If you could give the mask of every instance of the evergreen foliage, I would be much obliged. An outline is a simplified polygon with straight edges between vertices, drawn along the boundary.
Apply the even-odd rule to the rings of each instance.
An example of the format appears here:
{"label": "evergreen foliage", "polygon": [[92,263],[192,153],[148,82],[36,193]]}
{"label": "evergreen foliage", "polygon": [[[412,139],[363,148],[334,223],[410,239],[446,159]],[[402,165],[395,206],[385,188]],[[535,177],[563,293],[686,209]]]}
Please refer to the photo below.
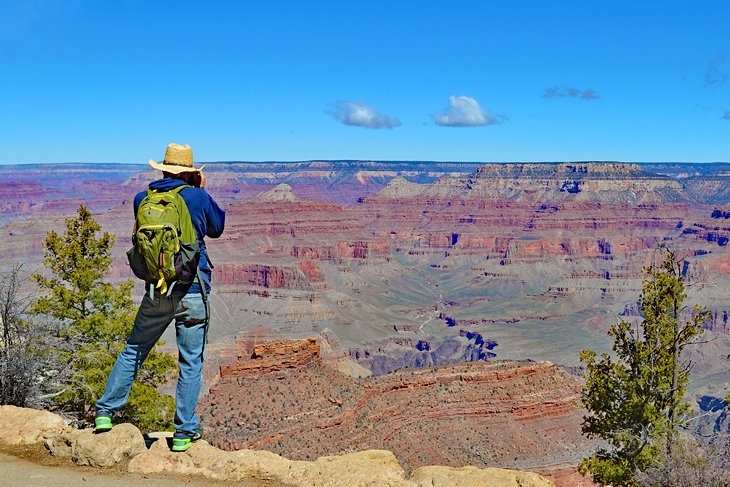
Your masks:
{"label": "evergreen foliage", "polygon": [[[59,362],[66,365],[62,376],[63,388],[55,398],[56,407],[76,414],[83,419],[93,419],[95,402],[103,393],[105,384],[118,354],[123,348],[133,325],[136,309],[132,301],[133,283],[130,279],[118,286],[104,280],[112,260],[110,253],[114,243],[114,236],[107,232],[100,233],[102,229],[85,206],[79,206],[77,218],[66,219],[66,230],[61,236],[54,231],[48,232],[45,241],[44,265],[51,273],[50,278],[37,273],[33,276],[43,294],[31,304],[31,313],[51,318],[57,325]],[[118,413],[116,421],[130,421],[143,430],[171,427],[175,401],[171,396],[158,394],[157,387],[169,379],[177,366],[172,355],[158,351],[159,342],[149,354],[132,388],[128,404]]]}
{"label": "evergreen foliage", "polygon": [[687,311],[683,306],[686,296],[682,262],[670,251],[662,249],[665,258],[662,265],[645,268],[639,305],[643,318],[639,326],[623,320],[611,327],[609,334],[614,340],[612,348],[616,358],[604,353],[599,358],[595,352],[588,350],[581,352],[581,361],[586,365],[585,384],[582,389],[582,403],[589,414],[584,416],[583,431],[589,438],[601,438],[608,445],[580,463],[580,473],[590,472],[595,480],[602,485],[626,486],[636,484],[636,474],[654,465],[658,458],[672,458],[672,450],[683,415],[690,409],[683,399],[692,364],[681,359],[682,351],[703,333],[703,325],[709,318],[709,312],[697,306]]}

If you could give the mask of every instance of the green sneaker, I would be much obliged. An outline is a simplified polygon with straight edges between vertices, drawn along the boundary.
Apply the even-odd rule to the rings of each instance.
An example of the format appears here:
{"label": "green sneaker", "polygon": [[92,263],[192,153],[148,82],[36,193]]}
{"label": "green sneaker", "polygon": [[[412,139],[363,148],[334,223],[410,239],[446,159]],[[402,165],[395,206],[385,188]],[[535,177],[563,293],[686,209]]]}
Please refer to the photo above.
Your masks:
{"label": "green sneaker", "polygon": [[110,412],[104,411],[98,411],[95,416],[95,432],[98,433],[106,432],[112,429],[113,426],[112,421],[112,416]]}
{"label": "green sneaker", "polygon": [[203,430],[202,426],[198,425],[192,435],[182,431],[176,431],[173,436],[172,441],[172,446],[171,450],[174,452],[183,452],[189,449],[192,444],[193,443],[203,438]]}

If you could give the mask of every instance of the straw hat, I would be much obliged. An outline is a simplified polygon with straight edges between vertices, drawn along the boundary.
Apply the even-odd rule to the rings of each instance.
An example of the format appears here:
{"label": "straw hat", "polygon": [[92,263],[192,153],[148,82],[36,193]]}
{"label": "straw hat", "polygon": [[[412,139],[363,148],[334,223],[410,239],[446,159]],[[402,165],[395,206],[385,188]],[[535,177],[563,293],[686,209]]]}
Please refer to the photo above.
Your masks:
{"label": "straw hat", "polygon": [[178,174],[185,172],[199,172],[206,166],[203,165],[198,168],[193,167],[193,155],[191,147],[187,145],[181,145],[174,143],[168,145],[165,154],[164,160],[156,163],[153,159],[149,161],[149,165],[156,169],[169,173]]}

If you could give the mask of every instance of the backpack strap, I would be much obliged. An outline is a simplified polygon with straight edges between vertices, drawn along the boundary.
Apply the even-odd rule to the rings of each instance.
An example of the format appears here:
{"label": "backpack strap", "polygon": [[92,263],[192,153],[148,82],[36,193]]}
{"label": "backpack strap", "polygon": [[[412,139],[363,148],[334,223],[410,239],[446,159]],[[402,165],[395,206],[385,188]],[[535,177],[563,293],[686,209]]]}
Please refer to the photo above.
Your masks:
{"label": "backpack strap", "polygon": [[186,183],[168,191],[171,192],[178,193],[183,189],[191,187],[192,186],[187,185]]}
{"label": "backpack strap", "polygon": [[207,254],[207,249],[206,245],[204,241],[200,241],[201,253],[201,254],[205,253],[207,262],[210,269],[212,270],[216,267],[215,266],[212,262],[208,253]]}
{"label": "backpack strap", "polygon": [[201,293],[206,312],[206,316],[204,334],[204,338],[202,354],[204,358],[205,350],[206,346],[208,342],[208,332],[210,324],[210,305],[204,281],[201,273],[200,268],[197,268],[196,277],[197,280],[201,289]]}

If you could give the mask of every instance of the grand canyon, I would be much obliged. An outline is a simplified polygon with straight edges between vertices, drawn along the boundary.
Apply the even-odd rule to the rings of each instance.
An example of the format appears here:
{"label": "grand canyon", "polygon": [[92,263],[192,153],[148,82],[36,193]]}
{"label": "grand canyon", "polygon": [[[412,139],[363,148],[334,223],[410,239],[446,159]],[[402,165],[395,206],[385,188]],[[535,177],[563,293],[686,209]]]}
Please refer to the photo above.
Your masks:
{"label": "grand canyon", "polygon": [[[428,464],[513,467],[538,471],[565,485],[579,484],[574,466],[594,445],[581,436],[578,402],[581,370],[578,355],[582,349],[609,351],[608,327],[618,319],[637,320],[642,269],[656,260],[663,245],[683,259],[689,301],[711,309],[705,343],[688,351],[694,366],[690,398],[697,410],[728,394],[730,334],[728,295],[730,284],[730,164],[581,162],[485,164],[454,162],[310,161],[285,163],[215,162],[207,164],[208,190],[228,213],[224,236],[207,244],[215,268],[206,393],[200,413],[214,445],[224,448],[259,447],[299,460],[367,448],[389,448],[409,470]],[[45,232],[60,229],[81,203],[87,205],[104,228],[116,235],[112,279],[132,278],[124,254],[130,243],[132,196],[158,175],[144,165],[48,164],[0,167],[0,239],[3,244],[2,265],[23,264],[24,273],[40,270]],[[708,410],[703,428],[728,428],[727,419]]]}

